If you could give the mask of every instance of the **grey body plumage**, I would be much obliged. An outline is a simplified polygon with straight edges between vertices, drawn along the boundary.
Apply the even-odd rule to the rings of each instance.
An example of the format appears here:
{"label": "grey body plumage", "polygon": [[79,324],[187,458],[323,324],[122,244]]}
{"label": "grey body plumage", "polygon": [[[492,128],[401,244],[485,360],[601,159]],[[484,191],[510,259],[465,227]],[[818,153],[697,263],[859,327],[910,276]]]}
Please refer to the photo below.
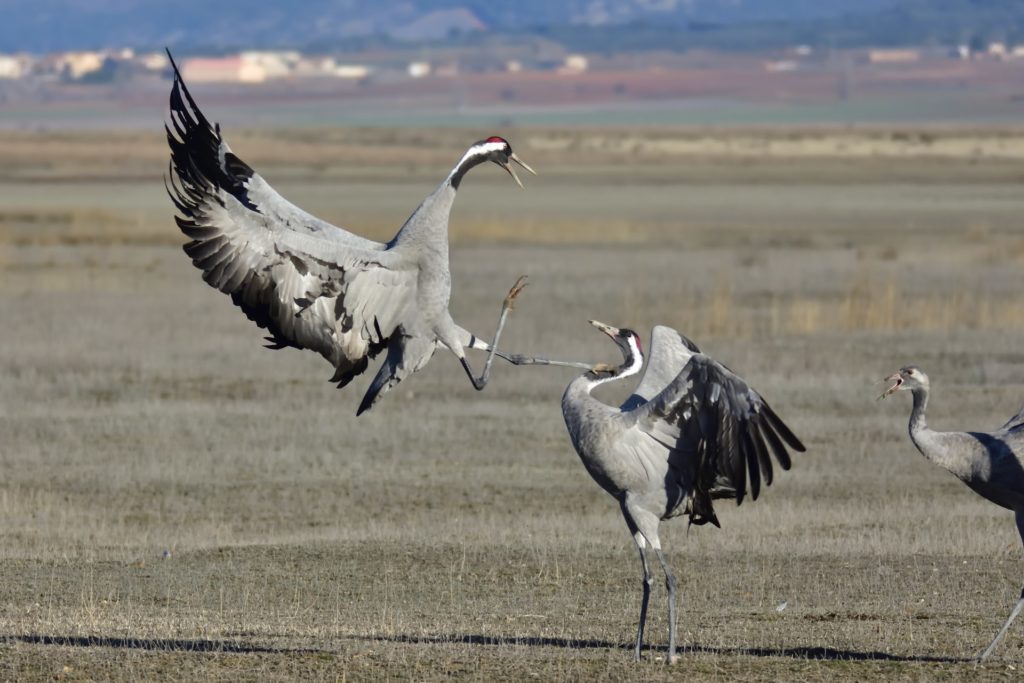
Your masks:
{"label": "grey body plumage", "polygon": [[652,547],[664,571],[669,595],[669,662],[675,657],[675,580],[661,550],[658,528],[660,521],[686,514],[694,524],[719,524],[712,505],[714,498],[734,498],[739,504],[748,492],[756,500],[763,482],[766,486],[773,480],[773,458],[783,470],[792,466],[787,447],[802,452],[805,447],[758,394],[727,368],[700,351],[694,343],[669,327],[654,327],[647,370],[635,392],[619,408],[603,403],[591,395],[593,387],[638,373],[643,362],[642,345],[636,333],[595,322],[622,350],[625,362],[616,368],[600,365],[571,381],[562,398],[562,410],[570,438],[586,469],[598,484],[617,500],[639,551],[644,574],[642,603],[634,655],[639,660],[652,577],[646,559],[646,547]]}
{"label": "grey body plumage", "polygon": [[[168,191],[180,215],[175,218],[180,228],[191,240],[184,248],[208,284],[231,296],[248,318],[267,331],[270,349],[291,347],[316,351],[336,369],[330,380],[343,387],[366,369],[370,360],[386,349],[386,358],[359,407],[358,414],[370,408],[386,391],[427,363],[439,345],[450,349],[459,359],[476,389],[485,386],[497,341],[512,301],[522,288],[521,279],[504,300],[493,347],[455,323],[448,311],[451,288],[448,254],[448,216],[464,173],[487,160],[504,167],[520,186],[511,161],[529,169],[502,138],[494,137],[474,143],[437,189],[427,196],[388,244],[373,241],[316,218],[283,198],[258,174],[231,151],[216,125],[210,125],[187,89],[172,58],[175,78],[171,93],[167,139],[172,152]],[[464,353],[468,347],[489,351],[482,377],[474,377]]]}
{"label": "grey body plumage", "polygon": [[[911,391],[913,402],[908,427],[910,438],[921,454],[934,463],[947,470],[978,494],[997,505],[1014,512],[1018,532],[1024,544],[1024,408],[1000,428],[991,432],[940,432],[927,427],[926,412],[930,390],[930,379],[917,365],[903,367],[885,380],[893,383],[879,398],[884,398],[898,391]],[[978,660],[983,662],[989,657],[1024,607],[1024,587],[1020,597],[1003,626]]]}

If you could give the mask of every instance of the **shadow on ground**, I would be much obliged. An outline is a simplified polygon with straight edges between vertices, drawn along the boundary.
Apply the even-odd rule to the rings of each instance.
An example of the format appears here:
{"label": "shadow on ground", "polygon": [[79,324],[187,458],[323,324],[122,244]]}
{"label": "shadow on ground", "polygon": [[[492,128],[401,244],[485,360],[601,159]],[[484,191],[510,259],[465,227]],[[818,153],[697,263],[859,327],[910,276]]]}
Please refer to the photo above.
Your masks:
{"label": "shadow on ground", "polygon": [[[700,645],[688,645],[679,648],[679,654],[712,654],[732,656],[777,657],[816,660],[837,660],[942,663],[966,663],[973,660],[954,657],[900,655],[876,651],[861,651],[824,647],[760,648],[718,648]],[[459,643],[473,645],[502,646],[552,647],[570,649],[613,649],[632,650],[632,644],[613,643],[608,641],[543,637],[523,637],[493,636],[474,634],[448,634],[420,636],[403,635],[391,636],[352,636],[353,639],[416,644],[446,644]],[[647,653],[659,652],[650,648],[644,648]]]}
{"label": "shadow on ground", "polygon": [[[304,654],[325,652],[325,650],[308,648],[278,648],[233,641],[198,639],[149,639],[124,637],[85,636],[27,635],[0,635],[0,644],[20,643],[74,647],[105,647],[125,649],[211,653],[259,653]],[[713,654],[727,656],[786,657],[795,659],[940,663],[969,663],[970,659],[950,657],[899,655],[876,651],[860,651],[823,647],[764,648],[718,648],[700,645],[688,645],[679,648],[679,654]],[[347,639],[404,644],[462,644],[484,646],[506,646],[549,647],[569,649],[609,649],[632,650],[632,645],[601,640],[542,637],[519,637],[472,634],[444,634],[420,636],[407,635],[385,636],[343,636]],[[657,653],[661,651],[645,647],[647,654]]]}
{"label": "shadow on ground", "polygon": [[237,641],[224,641],[201,639],[151,639],[124,637],[84,636],[64,636],[29,634],[27,635],[0,635],[0,644],[22,643],[74,647],[108,647],[112,648],[167,651],[184,651],[206,653],[275,653],[292,654],[321,652],[313,649],[278,648],[255,645]]}

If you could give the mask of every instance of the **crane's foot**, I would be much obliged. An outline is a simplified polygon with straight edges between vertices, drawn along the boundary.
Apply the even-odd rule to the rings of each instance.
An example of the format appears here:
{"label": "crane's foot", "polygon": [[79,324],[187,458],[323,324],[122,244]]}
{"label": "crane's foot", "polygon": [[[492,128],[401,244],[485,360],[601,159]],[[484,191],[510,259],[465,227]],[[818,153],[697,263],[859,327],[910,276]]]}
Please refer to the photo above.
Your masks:
{"label": "crane's foot", "polygon": [[528,284],[526,281],[528,277],[524,275],[519,277],[506,296],[503,303],[503,308],[509,310],[513,309],[515,300],[526,286]]}

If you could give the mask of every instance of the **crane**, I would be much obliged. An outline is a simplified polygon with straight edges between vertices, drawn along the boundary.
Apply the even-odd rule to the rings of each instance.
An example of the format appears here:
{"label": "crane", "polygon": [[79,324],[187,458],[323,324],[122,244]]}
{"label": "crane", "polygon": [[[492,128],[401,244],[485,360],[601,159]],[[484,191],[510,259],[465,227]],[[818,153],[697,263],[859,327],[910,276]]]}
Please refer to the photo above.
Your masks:
{"label": "crane", "polygon": [[[425,366],[440,345],[450,350],[458,359],[477,391],[487,383],[496,348],[506,317],[526,281],[520,277],[504,299],[492,345],[456,324],[448,310],[451,288],[448,247],[449,213],[465,173],[488,160],[502,167],[522,187],[512,162],[535,174],[515,153],[506,139],[493,135],[472,145],[438,187],[423,200],[388,244],[372,241],[317,218],[289,202],[228,147],[217,124],[212,125],[197,106],[171,56],[174,78],[170,99],[170,124],[165,125],[171,156],[167,190],[180,215],[174,217],[180,229],[190,240],[183,248],[208,284],[229,295],[249,319],[268,332],[268,347],[310,349],[327,359],[336,370],[330,380],[343,388],[367,368],[369,361],[385,350],[387,355],[360,404],[356,415],[363,413],[404,378]],[[482,374],[476,377],[465,355],[466,348],[488,351]]]}
{"label": "crane", "polygon": [[658,534],[660,521],[686,514],[692,524],[719,524],[711,500],[730,497],[741,503],[749,490],[752,500],[758,497],[762,483],[771,485],[773,474],[772,455],[784,470],[792,465],[787,447],[802,452],[806,448],[757,392],[727,368],[701,352],[694,343],[670,327],[656,326],[652,331],[649,365],[636,391],[618,408],[605,404],[590,394],[596,386],[638,374],[644,361],[640,337],[634,332],[591,320],[591,324],[611,338],[623,353],[622,365],[597,364],[569,384],[562,398],[562,411],[570,438],[584,465],[596,482],[617,500],[639,553],[643,573],[641,606],[633,658],[640,659],[647,610],[653,579],[648,563],[647,548],[652,548],[664,574],[668,598],[669,636],[668,663],[676,662],[676,581],[662,549]]}
{"label": "crane", "polygon": [[[892,383],[879,398],[884,398],[898,391],[910,391],[912,395],[912,410],[909,422],[910,439],[925,458],[950,472],[978,494],[993,503],[1014,512],[1018,532],[1024,544],[1024,407],[998,430],[991,432],[941,432],[930,429],[927,425],[925,413],[929,396],[930,382],[925,372],[915,365],[907,365],[883,380]],[[1003,626],[987,648],[978,658],[979,663],[988,659],[1024,607],[1024,588],[1020,597]]]}

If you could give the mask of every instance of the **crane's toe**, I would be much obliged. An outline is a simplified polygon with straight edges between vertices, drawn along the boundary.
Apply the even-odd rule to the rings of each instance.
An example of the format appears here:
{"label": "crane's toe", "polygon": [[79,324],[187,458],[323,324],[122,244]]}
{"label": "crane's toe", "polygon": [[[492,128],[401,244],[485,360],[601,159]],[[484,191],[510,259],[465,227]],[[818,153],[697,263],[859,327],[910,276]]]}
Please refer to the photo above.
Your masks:
{"label": "crane's toe", "polygon": [[528,283],[526,282],[527,276],[523,275],[518,278],[516,282],[509,291],[504,302],[505,307],[511,310],[515,300]]}

